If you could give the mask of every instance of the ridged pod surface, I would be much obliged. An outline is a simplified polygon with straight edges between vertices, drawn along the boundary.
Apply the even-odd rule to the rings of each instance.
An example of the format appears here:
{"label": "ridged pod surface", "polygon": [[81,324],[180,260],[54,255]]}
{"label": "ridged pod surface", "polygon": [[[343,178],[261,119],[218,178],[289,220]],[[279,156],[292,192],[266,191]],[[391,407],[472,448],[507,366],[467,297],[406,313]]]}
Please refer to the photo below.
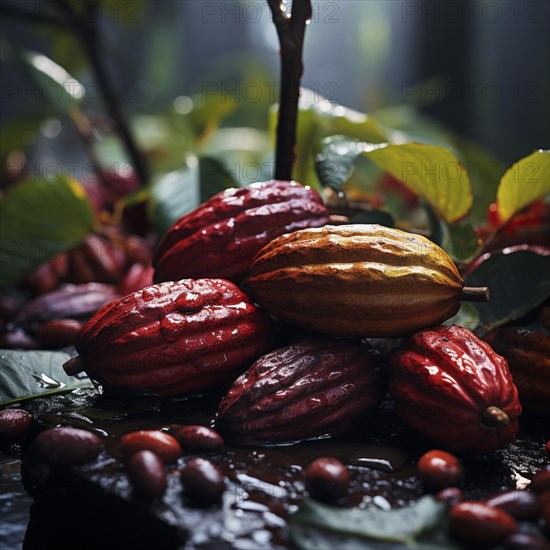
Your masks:
{"label": "ridged pod surface", "polygon": [[422,236],[373,224],[365,225],[358,224],[306,229],[279,237],[268,244],[256,256],[245,283],[257,301],[276,317],[323,333],[345,335],[384,337],[405,335],[420,329],[436,325],[453,316],[459,310],[459,296],[463,286],[463,282],[453,261],[441,248]]}
{"label": "ridged pod surface", "polygon": [[363,419],[364,415],[378,405],[384,394],[384,386],[377,358],[364,344],[356,341],[329,339],[309,338],[264,355],[233,383],[220,405],[218,413],[217,427],[226,439],[242,443],[289,442],[328,434],[335,435],[348,430]]}
{"label": "ridged pod surface", "polygon": [[184,278],[218,277],[238,281],[243,278],[253,259],[262,246],[279,235],[308,227],[317,227],[328,223],[329,215],[320,196],[316,191],[294,182],[272,180],[253,184],[243,188],[229,189],[214,196],[194,210],[181,218],[171,227],[157,247],[153,261],[155,271],[154,282],[159,282]]}
{"label": "ridged pod surface", "polygon": [[454,325],[449,327],[442,326],[429,330],[421,331],[410,337],[403,348],[391,355],[389,389],[394,398],[397,410],[405,424],[447,451],[470,453],[489,453],[507,445],[515,439],[518,429],[518,418],[521,412],[517,389],[513,382],[506,360],[466,328]]}
{"label": "ridged pod surface", "polygon": [[495,350],[507,359],[514,381],[518,389],[522,404],[526,407],[540,414],[550,415],[550,307],[546,306],[542,311],[536,323],[526,327],[509,326],[499,329],[494,344]]}
{"label": "ridged pod surface", "polygon": [[[90,377],[105,385],[148,392],[160,395],[172,395],[200,390],[235,378],[270,346],[271,326],[267,315],[250,303],[246,296],[231,282],[218,279],[204,279],[162,283],[150,286],[121,298],[105,306],[83,327],[75,346],[80,355],[79,359]],[[72,360],[66,363],[66,371],[71,371]]]}

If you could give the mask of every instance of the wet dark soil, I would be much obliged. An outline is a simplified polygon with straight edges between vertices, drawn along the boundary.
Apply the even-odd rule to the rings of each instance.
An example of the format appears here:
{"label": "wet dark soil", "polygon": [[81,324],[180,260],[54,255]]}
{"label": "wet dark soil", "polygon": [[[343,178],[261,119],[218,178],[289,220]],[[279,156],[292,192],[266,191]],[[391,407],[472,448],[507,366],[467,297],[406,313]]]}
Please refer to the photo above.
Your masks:
{"label": "wet dark soil", "polygon": [[[104,448],[97,460],[80,467],[53,468],[35,463],[29,450],[22,449],[22,477],[25,489],[33,499],[23,549],[119,549],[123,548],[210,549],[276,549],[289,547],[287,519],[306,495],[304,473],[307,464],[321,456],[337,457],[347,465],[352,477],[351,490],[341,506],[374,506],[384,509],[402,506],[419,498],[425,491],[415,474],[415,462],[421,454],[432,447],[404,428],[395,415],[390,401],[385,402],[375,415],[365,420],[363,427],[338,438],[307,441],[285,446],[239,447],[228,444],[222,452],[210,454],[184,454],[170,471],[168,490],[162,499],[145,500],[135,496],[117,452],[120,435],[139,429],[162,429],[173,434],[180,426],[193,424],[212,425],[220,395],[179,400],[161,400],[157,398],[126,399],[119,397],[100,395],[95,390],[79,390],[70,394],[30,401],[25,406],[41,427],[68,425],[94,430],[103,439]],[[542,421],[525,414],[522,418],[520,435],[515,443],[493,455],[461,458],[465,468],[464,494],[468,498],[481,499],[504,489],[525,487],[534,473],[546,463],[544,447],[548,434]],[[220,468],[228,481],[222,503],[206,508],[198,508],[188,501],[182,489],[179,472],[185,461],[195,456],[205,456]]]}

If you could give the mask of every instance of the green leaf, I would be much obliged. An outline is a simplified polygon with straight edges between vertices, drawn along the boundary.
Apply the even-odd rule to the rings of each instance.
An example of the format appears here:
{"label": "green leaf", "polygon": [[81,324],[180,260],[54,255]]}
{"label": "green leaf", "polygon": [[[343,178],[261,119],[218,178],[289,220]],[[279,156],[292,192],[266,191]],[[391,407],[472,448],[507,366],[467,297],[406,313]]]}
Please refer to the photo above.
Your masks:
{"label": "green leaf", "polygon": [[[19,117],[1,126],[0,131],[0,160],[4,161],[6,156],[12,151],[21,150],[25,150],[34,143],[42,118],[40,117],[33,117],[25,118]],[[10,168],[8,165],[6,168]]]}
{"label": "green leaf", "polygon": [[356,159],[362,154],[366,152],[367,144],[359,141],[349,139],[343,136],[333,136],[323,140],[322,152],[318,154],[315,167],[320,181],[324,186],[328,186],[338,189],[349,179],[354,168]]}
{"label": "green leaf", "polygon": [[455,324],[468,329],[474,333],[479,327],[479,313],[475,305],[470,302],[462,302],[459,311],[452,317],[443,323],[444,325],[449,326]]}
{"label": "green leaf", "polygon": [[2,51],[3,57],[12,58],[18,62],[20,67],[31,81],[41,90],[41,97],[48,105],[48,111],[56,110],[61,113],[66,113],[69,109],[77,107],[84,101],[85,91],[83,85],[60,65],[42,53],[20,49],[16,46],[2,42]]}
{"label": "green leaf", "polygon": [[349,550],[461,550],[461,546],[450,540],[442,524],[436,530],[410,544],[376,541],[369,539],[363,539],[319,530],[315,528],[291,525],[290,536],[294,545],[301,550],[326,550],[330,549]]}
{"label": "green leaf", "polygon": [[399,131],[406,139],[400,141],[417,142],[443,146],[451,149],[453,140],[449,130],[435,119],[427,115],[422,111],[408,103],[403,103],[375,110],[371,114],[378,122],[387,127]]}
{"label": "green leaf", "polygon": [[479,334],[483,335],[491,330],[508,322],[522,317],[542,303],[550,296],[550,250],[548,255],[541,254],[532,250],[518,250],[507,253],[499,252],[490,254],[470,273],[466,277],[465,282],[466,286],[488,286],[491,293],[490,302],[474,304],[479,313],[480,323]]}
{"label": "green leaf", "polygon": [[472,225],[463,223],[448,224],[440,219],[441,235],[441,241],[440,246],[456,263],[461,264],[467,263],[474,259],[478,254],[482,245]]}
{"label": "green leaf", "polygon": [[270,143],[266,133],[249,127],[220,128],[201,150],[201,156],[216,159],[223,168],[224,172],[239,186],[245,186],[260,181],[264,181],[271,176],[273,163],[266,157],[272,153]]}
{"label": "green leaf", "polygon": [[199,163],[197,157],[189,157],[186,166],[178,170],[164,174],[157,178],[150,187],[151,199],[149,203],[150,214],[154,222],[157,233],[160,237],[183,215],[198,206],[201,200],[200,193],[200,176]]}
{"label": "green leaf", "polygon": [[388,141],[390,132],[369,115],[343,106],[333,102],[314,91],[302,88],[299,101],[299,117],[303,111],[309,111],[315,114],[320,128],[321,137],[338,134],[343,134],[364,141],[368,141],[372,143],[381,143]]}
{"label": "green leaf", "polygon": [[367,152],[367,157],[385,171],[400,181],[408,188],[427,201],[441,218],[450,223],[458,220],[466,216],[472,205],[473,199],[471,187],[468,175],[463,166],[449,150],[438,146],[415,143],[406,143],[401,145],[388,145],[375,148]]}
{"label": "green leaf", "polygon": [[[316,534],[322,538],[317,541],[322,548],[329,547],[326,543],[320,544],[325,534],[334,535],[345,535],[354,539],[348,539],[345,547],[353,548],[352,540],[358,543],[355,548],[369,548],[365,544],[365,538],[369,541],[377,541],[372,548],[387,548],[383,543],[393,543],[387,547],[394,548],[404,545],[408,547],[414,545],[415,540],[445,523],[446,517],[446,508],[444,504],[436,502],[433,497],[427,496],[409,506],[388,511],[375,508],[364,509],[354,508],[350,509],[331,507],[312,500],[305,500],[296,514],[292,515],[290,519],[291,535],[299,540],[303,540],[304,528],[314,528],[323,532]],[[308,544],[299,545],[306,548],[313,547]]]}
{"label": "green leaf", "polygon": [[75,247],[91,232],[94,222],[94,214],[83,187],[77,182],[63,175],[52,178],[43,178],[31,180],[12,187],[0,201],[0,271],[2,275],[1,287],[7,287],[18,282],[33,268],[63,251]]}
{"label": "green leaf", "polygon": [[[333,102],[314,91],[302,87],[300,92],[294,172],[292,176],[303,184],[318,188],[320,182],[315,178],[314,160],[315,148],[319,141],[328,136],[340,134],[372,143],[380,143],[391,141],[393,132],[382,125],[371,116],[345,107]],[[275,137],[278,120],[278,105],[274,105],[269,112],[268,125],[271,135]]]}
{"label": "green leaf", "polygon": [[348,179],[356,158],[360,155],[365,156],[380,168],[400,181],[413,192],[427,201],[439,217],[450,223],[458,220],[466,216],[473,203],[472,191],[468,175],[464,168],[452,153],[446,149],[438,146],[415,143],[406,143],[398,145],[385,143],[381,144],[364,143],[341,136],[333,136],[324,140],[322,151],[317,158],[317,172],[323,184],[338,187]]}
{"label": "green leaf", "polygon": [[226,189],[237,187],[237,183],[228,172],[225,168],[222,162],[214,158],[208,157],[201,157],[199,160],[200,176],[200,183],[201,201],[205,201],[214,195]]}
{"label": "green leaf", "polygon": [[201,141],[206,140],[219,126],[222,120],[234,112],[237,107],[236,99],[232,96],[218,91],[219,87],[212,82],[213,90],[211,94],[206,83],[201,94],[196,94],[191,97],[194,107],[188,115],[190,120],[194,135]]}
{"label": "green leaf", "polygon": [[70,359],[69,355],[63,352],[35,351],[0,350],[0,405],[5,405],[38,397],[72,391],[77,388],[88,387],[94,387],[89,378],[68,376],[61,366]]}
{"label": "green leaf", "polygon": [[543,197],[550,192],[550,151],[539,150],[520,160],[516,163],[505,173],[500,182],[497,193],[498,212],[501,222],[504,223],[520,210],[536,200]]}

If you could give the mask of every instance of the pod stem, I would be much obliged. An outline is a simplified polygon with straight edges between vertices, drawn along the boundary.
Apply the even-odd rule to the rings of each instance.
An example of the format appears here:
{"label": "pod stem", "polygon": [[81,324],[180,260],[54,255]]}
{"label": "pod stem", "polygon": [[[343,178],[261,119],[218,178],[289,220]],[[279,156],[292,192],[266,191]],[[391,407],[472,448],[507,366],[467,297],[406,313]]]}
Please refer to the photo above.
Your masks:
{"label": "pod stem", "polygon": [[85,369],[83,362],[79,356],[75,356],[67,361],[63,364],[63,368],[67,375],[74,376],[84,371]]}
{"label": "pod stem", "polygon": [[490,291],[488,287],[470,287],[466,286],[462,288],[459,296],[459,300],[462,300],[476,302],[488,302],[490,298]]}
{"label": "pod stem", "polygon": [[495,406],[490,406],[484,411],[482,416],[483,424],[490,428],[500,428],[509,425],[510,419],[506,412],[499,408]]}

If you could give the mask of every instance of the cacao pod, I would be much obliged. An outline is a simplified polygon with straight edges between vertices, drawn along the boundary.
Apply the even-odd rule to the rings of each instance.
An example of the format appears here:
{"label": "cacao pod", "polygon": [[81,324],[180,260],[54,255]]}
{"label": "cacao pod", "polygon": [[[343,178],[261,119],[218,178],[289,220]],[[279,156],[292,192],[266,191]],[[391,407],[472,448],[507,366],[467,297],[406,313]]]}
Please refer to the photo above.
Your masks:
{"label": "cacao pod", "polygon": [[218,413],[217,426],[224,437],[242,443],[257,443],[286,442],[326,435],[335,435],[349,430],[354,422],[358,423],[366,413],[378,405],[384,394],[384,385],[376,356],[370,352],[366,345],[356,341],[309,338],[264,355],[233,383],[220,405]]}
{"label": "cacao pod", "polygon": [[126,265],[126,257],[122,248],[117,246],[112,242],[97,235],[88,235],[83,243],[79,246],[68,252],[68,267],[67,280],[73,283],[81,284],[91,282],[98,282],[102,283],[115,284],[122,278]]}
{"label": "cacao pod", "polygon": [[128,270],[123,279],[117,287],[121,295],[125,295],[142,289],[153,284],[153,277],[154,271],[152,266],[139,263],[134,263]]}
{"label": "cacao pod", "polygon": [[66,319],[87,320],[103,306],[119,296],[115,288],[109,285],[98,283],[89,283],[80,285],[67,284],[63,285],[58,289],[38,297],[25,306],[16,319],[16,323],[28,326],[55,319]]}
{"label": "cacao pod", "polygon": [[103,308],[85,324],[75,344],[80,357],[66,362],[65,368],[69,375],[84,369],[91,378],[106,386],[150,392],[160,395],[172,395],[200,390],[235,378],[254,360],[268,349],[270,342],[270,322],[268,316],[249,302],[246,296],[232,283],[219,279],[202,279],[163,283],[150,286],[114,301]]}
{"label": "cacao pod", "polygon": [[395,401],[397,411],[407,425],[446,450],[456,452],[489,453],[507,445],[515,439],[518,429],[518,416],[522,413],[518,395],[505,359],[497,354],[490,346],[467,329],[455,325],[448,327],[442,326],[422,331],[410,337],[402,349],[390,355],[390,376],[389,389]]}
{"label": "cacao pod", "polygon": [[278,237],[265,246],[255,258],[245,283],[258,303],[280,319],[324,333],[343,335],[380,337],[401,336],[442,322],[458,312],[463,282],[452,259],[438,246],[421,236],[377,225],[362,225],[358,224],[306,229]]}
{"label": "cacao pod", "polygon": [[550,415],[550,307],[544,307],[537,323],[526,327],[504,327],[500,329],[494,339],[494,349],[507,359],[512,376],[518,389],[522,404],[527,408],[541,414]]}
{"label": "cacao pod", "polygon": [[153,261],[155,269],[154,282],[185,278],[218,277],[238,281],[243,278],[255,255],[263,245],[279,235],[307,227],[321,226],[328,222],[329,214],[317,192],[296,182],[278,181],[267,181],[236,189],[229,189],[214,196],[196,209],[180,218],[167,233],[157,247]]}
{"label": "cacao pod", "polygon": [[52,259],[41,264],[33,271],[28,275],[25,282],[32,289],[35,294],[43,294],[54,291],[60,284],[63,279],[66,275],[68,267],[68,258],[66,253],[60,253]]}

